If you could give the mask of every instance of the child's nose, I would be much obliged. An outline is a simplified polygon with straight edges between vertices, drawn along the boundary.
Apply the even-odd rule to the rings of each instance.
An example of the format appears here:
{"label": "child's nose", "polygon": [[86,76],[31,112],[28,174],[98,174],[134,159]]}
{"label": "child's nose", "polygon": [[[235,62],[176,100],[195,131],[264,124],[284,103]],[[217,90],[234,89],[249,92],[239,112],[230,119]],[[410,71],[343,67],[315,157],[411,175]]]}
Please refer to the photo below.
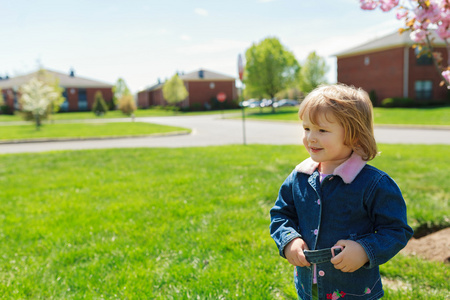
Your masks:
{"label": "child's nose", "polygon": [[309,142],[316,142],[317,140],[315,134],[311,133],[309,133],[308,138],[307,138]]}

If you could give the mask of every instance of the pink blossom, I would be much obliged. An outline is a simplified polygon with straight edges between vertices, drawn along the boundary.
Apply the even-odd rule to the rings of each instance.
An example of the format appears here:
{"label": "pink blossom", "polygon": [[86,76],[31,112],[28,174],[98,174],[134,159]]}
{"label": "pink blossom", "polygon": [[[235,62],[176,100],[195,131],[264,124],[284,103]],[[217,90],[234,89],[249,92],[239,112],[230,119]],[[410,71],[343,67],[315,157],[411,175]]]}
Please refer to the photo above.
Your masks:
{"label": "pink blossom", "polygon": [[427,30],[429,25],[430,25],[430,22],[427,20],[423,21],[425,22],[419,23],[416,22],[414,26],[416,30],[417,29],[420,29]]}
{"label": "pink blossom", "polygon": [[422,42],[425,38],[427,34],[426,30],[418,29],[416,30],[415,30],[410,33],[410,37],[413,41],[417,43]]}
{"label": "pink blossom", "polygon": [[404,10],[403,11],[399,10],[396,14],[396,18],[399,20],[407,16],[408,15],[408,11]]}
{"label": "pink blossom", "polygon": [[450,9],[442,9],[441,11],[440,18],[441,16],[440,20],[444,23],[450,23]]}
{"label": "pink blossom", "polygon": [[450,23],[441,23],[443,24],[439,25],[436,31],[440,38],[444,40],[450,38]]}
{"label": "pink blossom", "polygon": [[378,2],[374,0],[360,0],[360,5],[361,9],[366,10],[373,10],[378,6]]}
{"label": "pink blossom", "polygon": [[399,4],[399,0],[380,0],[380,8],[382,11],[387,12],[391,10],[391,9],[395,7]]}
{"label": "pink blossom", "polygon": [[442,72],[442,76],[443,76],[449,84],[450,81],[450,70],[446,70]]}
{"label": "pink blossom", "polygon": [[422,22],[426,17],[426,13],[425,9],[420,8],[422,7],[417,7],[414,11],[415,17],[417,21]]}
{"label": "pink blossom", "polygon": [[429,7],[425,10],[427,11],[426,15],[430,23],[437,23],[441,18],[441,10],[438,4],[436,3],[431,3]]}

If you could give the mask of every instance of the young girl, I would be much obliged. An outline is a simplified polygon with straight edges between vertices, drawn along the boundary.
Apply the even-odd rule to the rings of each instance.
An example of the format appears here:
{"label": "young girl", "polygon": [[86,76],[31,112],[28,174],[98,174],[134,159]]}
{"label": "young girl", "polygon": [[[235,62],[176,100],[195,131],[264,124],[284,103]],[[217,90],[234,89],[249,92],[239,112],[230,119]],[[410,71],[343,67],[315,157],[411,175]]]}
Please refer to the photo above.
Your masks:
{"label": "young girl", "polygon": [[281,186],[277,200],[270,212],[271,216],[270,231],[282,257],[295,267],[295,283],[299,299],[379,299],[384,295],[378,266],[388,261],[406,245],[413,232],[407,224],[405,203],[397,185],[387,174],[366,163],[378,154],[373,132],[372,107],[368,94],[362,90],[340,85],[322,86],[311,92],[302,103],[299,110],[299,116],[303,123],[304,132],[303,143],[310,157],[298,165]]}

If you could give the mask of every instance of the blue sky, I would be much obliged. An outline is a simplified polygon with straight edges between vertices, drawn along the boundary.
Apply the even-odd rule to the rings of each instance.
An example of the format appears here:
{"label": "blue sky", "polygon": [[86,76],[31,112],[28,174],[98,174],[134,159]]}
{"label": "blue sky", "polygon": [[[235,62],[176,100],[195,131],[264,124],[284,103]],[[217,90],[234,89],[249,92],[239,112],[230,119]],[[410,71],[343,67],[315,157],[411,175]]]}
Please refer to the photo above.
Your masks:
{"label": "blue sky", "polygon": [[39,66],[61,72],[69,72],[72,67],[77,75],[114,84],[119,77],[123,78],[133,92],[170,77],[178,71],[187,73],[202,68],[237,77],[237,57],[252,45],[270,36],[276,36],[288,50],[292,51],[301,64],[312,50],[326,58],[330,69],[327,77],[330,82],[336,81],[336,69],[335,54],[397,30],[402,24],[394,18],[394,12],[384,13],[380,11],[361,11],[358,0],[321,0],[315,1],[293,0],[229,0],[225,1],[183,0],[142,1],[138,0],[119,1],[113,0],[80,0],[74,1],[56,0],[0,0],[0,38],[2,45],[0,52],[0,76],[14,76],[35,71]]}

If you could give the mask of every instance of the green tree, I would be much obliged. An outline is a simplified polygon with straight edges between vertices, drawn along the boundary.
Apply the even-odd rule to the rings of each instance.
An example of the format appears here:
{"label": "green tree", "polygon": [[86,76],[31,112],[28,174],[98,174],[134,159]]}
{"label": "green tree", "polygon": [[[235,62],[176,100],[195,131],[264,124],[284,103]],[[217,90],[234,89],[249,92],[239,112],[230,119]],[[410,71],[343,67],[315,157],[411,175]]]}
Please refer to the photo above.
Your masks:
{"label": "green tree", "polygon": [[243,80],[249,92],[246,94],[261,97],[269,97],[273,100],[277,93],[295,84],[300,67],[294,55],[283,46],[277,38],[273,37],[265,39],[258,44],[253,44],[250,48],[246,50],[246,63]]}
{"label": "green tree", "polygon": [[119,100],[118,106],[119,110],[121,110],[123,114],[130,116],[133,116],[134,112],[137,108],[133,97],[131,94],[125,94],[127,95],[123,95]]}
{"label": "green tree", "polygon": [[165,82],[162,89],[164,97],[169,104],[174,105],[181,102],[188,97],[189,94],[181,78],[179,78],[178,74],[175,74],[175,75]]}
{"label": "green tree", "polygon": [[60,87],[59,82],[60,82],[59,78],[56,77],[49,73],[44,69],[40,69],[37,73],[37,79],[53,89],[53,90],[57,95],[55,99],[50,103],[48,107],[48,111],[45,117],[54,113],[58,112],[61,106],[64,102],[66,100],[63,96],[64,88]]}
{"label": "green tree", "polygon": [[100,116],[106,114],[108,110],[108,106],[105,101],[100,90],[95,93],[95,98],[92,110],[97,116]]}
{"label": "green tree", "polygon": [[58,93],[54,91],[53,87],[50,86],[34,77],[27,83],[23,84],[20,88],[21,98],[19,99],[22,109],[24,113],[23,115],[26,120],[34,120],[36,124],[36,129],[39,130],[41,125],[41,120],[47,116],[48,114],[50,104],[54,102],[58,97]]}
{"label": "green tree", "polygon": [[318,55],[313,50],[308,56],[304,64],[301,69],[299,79],[299,84],[300,90],[306,94],[308,93],[321,84],[326,83],[326,79],[325,76],[329,68],[326,64],[325,59]]}
{"label": "green tree", "polygon": [[114,87],[113,85],[112,91],[113,91],[113,103],[114,108],[118,106],[121,98],[128,95],[131,95],[131,93],[124,79],[120,78],[119,78],[116,83]]}
{"label": "green tree", "polygon": [[6,105],[5,104],[5,103],[2,90],[0,87],[0,106]]}

